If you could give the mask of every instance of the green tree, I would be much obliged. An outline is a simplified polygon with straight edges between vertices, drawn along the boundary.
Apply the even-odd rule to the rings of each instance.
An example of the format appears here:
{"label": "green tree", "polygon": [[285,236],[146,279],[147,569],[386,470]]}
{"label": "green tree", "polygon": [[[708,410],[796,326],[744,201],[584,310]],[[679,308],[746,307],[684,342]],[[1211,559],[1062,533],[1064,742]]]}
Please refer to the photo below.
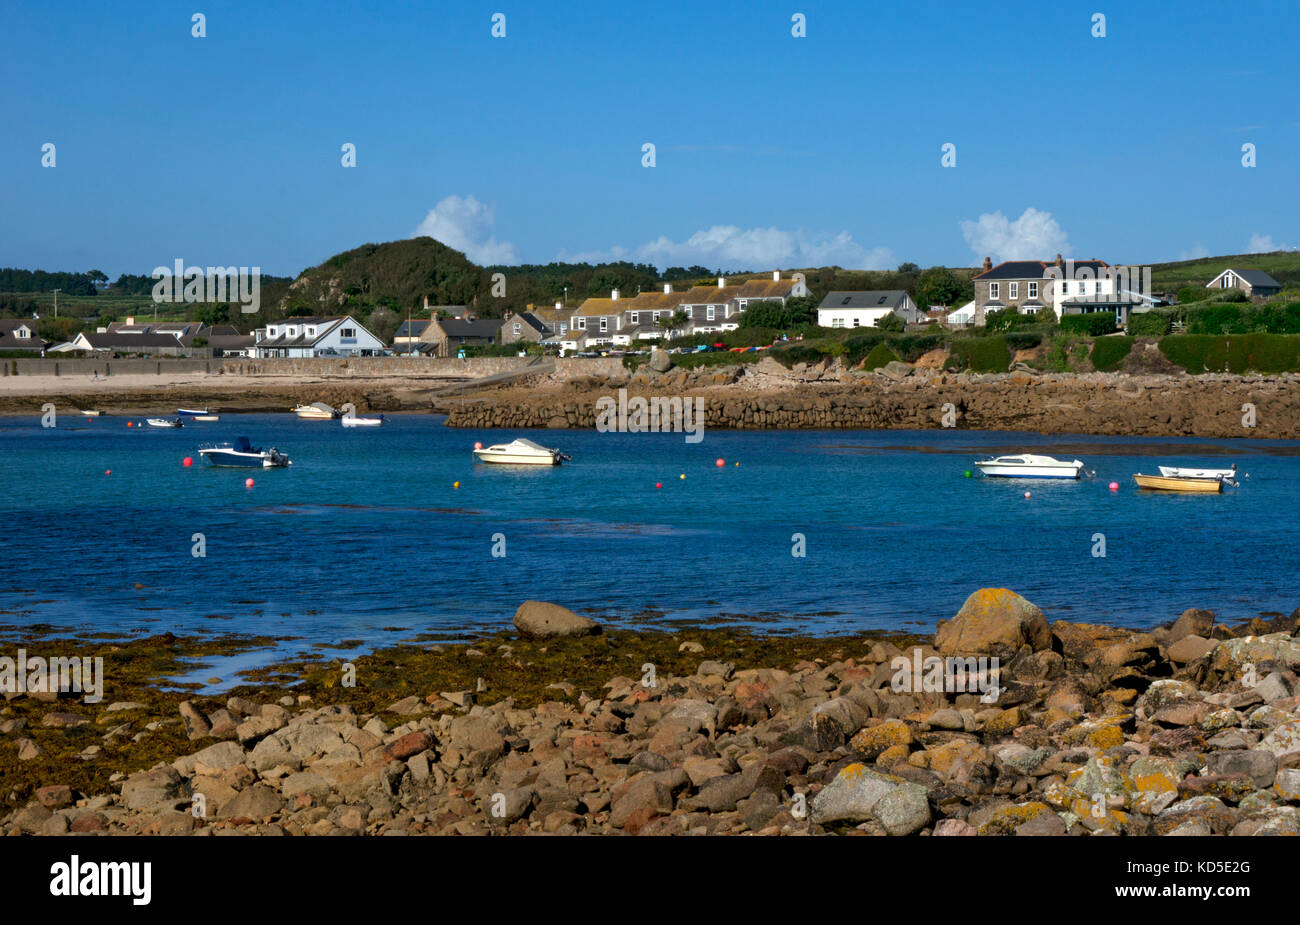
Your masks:
{"label": "green tree", "polygon": [[895,313],[891,312],[877,320],[875,326],[877,329],[888,332],[903,332],[906,326],[903,318]]}
{"label": "green tree", "polygon": [[674,336],[676,331],[685,325],[688,321],[689,317],[686,311],[680,308],[675,310],[671,316],[662,317],[658,320],[657,325],[665,330],[666,339],[671,340]]}
{"label": "green tree", "polygon": [[922,272],[917,279],[916,290],[918,301],[923,300],[926,305],[946,305],[952,307],[962,304],[970,298],[965,298],[967,290],[973,288],[968,282],[964,284],[949,268],[941,266],[934,266]]}

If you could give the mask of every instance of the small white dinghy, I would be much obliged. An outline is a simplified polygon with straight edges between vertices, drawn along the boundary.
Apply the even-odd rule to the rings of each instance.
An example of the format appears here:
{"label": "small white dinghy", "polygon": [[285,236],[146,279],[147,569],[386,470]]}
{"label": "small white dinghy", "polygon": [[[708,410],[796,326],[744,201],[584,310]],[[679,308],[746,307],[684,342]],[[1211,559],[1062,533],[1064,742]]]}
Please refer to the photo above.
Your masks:
{"label": "small white dinghy", "polygon": [[1212,478],[1233,479],[1237,473],[1237,466],[1233,464],[1229,469],[1202,469],[1181,467],[1159,466],[1160,476],[1167,477],[1198,478]]}
{"label": "small white dinghy", "polygon": [[476,449],[472,452],[477,460],[487,463],[514,465],[545,465],[550,466],[559,465],[562,460],[570,460],[571,457],[557,449],[543,447],[532,441],[521,438],[507,443]]}
{"label": "small white dinghy", "polygon": [[180,428],[185,425],[178,419],[173,420],[157,418],[148,418],[146,422],[150,427],[161,428]]}
{"label": "small white dinghy", "polygon": [[1000,456],[987,460],[976,461],[975,464],[985,476],[996,477],[1078,479],[1084,470],[1084,463],[1077,459],[1070,462],[1061,461],[1049,456],[1026,454]]}
{"label": "small white dinghy", "polygon": [[369,417],[365,417],[353,415],[344,415],[341,420],[342,427],[374,427],[381,426],[384,422],[383,415]]}

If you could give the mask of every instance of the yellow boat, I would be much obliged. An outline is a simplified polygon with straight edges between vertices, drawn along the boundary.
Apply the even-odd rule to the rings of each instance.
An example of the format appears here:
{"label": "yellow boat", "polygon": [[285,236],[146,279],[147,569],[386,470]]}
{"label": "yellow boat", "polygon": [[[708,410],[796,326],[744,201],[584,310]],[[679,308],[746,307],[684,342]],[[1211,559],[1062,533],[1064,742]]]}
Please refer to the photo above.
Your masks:
{"label": "yellow boat", "polygon": [[1223,486],[1222,479],[1216,478],[1203,478],[1176,476],[1159,476],[1135,474],[1134,479],[1139,488],[1156,490],[1199,493],[1217,493],[1222,491]]}

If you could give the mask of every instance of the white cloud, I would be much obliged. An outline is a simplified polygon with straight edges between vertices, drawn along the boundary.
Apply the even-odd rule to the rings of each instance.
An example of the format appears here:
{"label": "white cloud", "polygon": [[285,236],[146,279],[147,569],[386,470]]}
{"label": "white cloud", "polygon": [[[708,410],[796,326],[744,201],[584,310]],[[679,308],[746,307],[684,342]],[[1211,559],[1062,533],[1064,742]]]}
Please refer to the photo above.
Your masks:
{"label": "white cloud", "polygon": [[411,236],[429,236],[452,248],[462,251],[468,259],[480,265],[513,264],[518,262],[518,251],[513,243],[496,240],[492,233],[495,219],[493,209],[471,196],[461,197],[452,194],[439,202],[428,213]]}
{"label": "white cloud", "polygon": [[1179,253],[1178,260],[1183,261],[1203,259],[1210,256],[1209,250],[1202,244],[1198,242],[1194,246]]}
{"label": "white cloud", "polygon": [[960,225],[964,238],[980,260],[984,256],[991,256],[995,262],[1019,259],[1053,259],[1057,252],[1068,256],[1071,249],[1067,234],[1049,213],[1030,207],[1017,219],[1011,222],[1001,211],[981,214],[977,221],[961,221]]}
{"label": "white cloud", "polygon": [[663,267],[699,265],[727,270],[748,269],[752,270],[783,266],[821,266],[834,264],[849,269],[892,269],[896,264],[895,254],[887,247],[866,248],[855,241],[847,230],[834,234],[779,229],[774,227],[743,229],[733,225],[716,225],[696,232],[684,240],[675,241],[664,235],[630,250],[615,246],[606,252],[564,256],[559,259],[597,261],[615,259],[630,259]]}
{"label": "white cloud", "polygon": [[1275,243],[1270,235],[1262,235],[1254,232],[1251,236],[1245,252],[1253,254],[1258,253],[1268,253],[1286,249],[1284,245],[1279,245]]}

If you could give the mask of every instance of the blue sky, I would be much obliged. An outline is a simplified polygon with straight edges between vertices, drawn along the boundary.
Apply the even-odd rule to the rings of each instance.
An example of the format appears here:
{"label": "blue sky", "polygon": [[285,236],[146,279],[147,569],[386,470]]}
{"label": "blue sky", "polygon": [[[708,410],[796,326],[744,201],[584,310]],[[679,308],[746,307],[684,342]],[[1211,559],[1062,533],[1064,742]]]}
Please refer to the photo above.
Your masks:
{"label": "blue sky", "polygon": [[[977,264],[981,259],[1070,255],[1132,264],[1300,245],[1300,117],[1293,43],[1300,11],[1297,2],[1249,2],[804,3],[322,3],[311,6],[226,2],[108,4],[6,2],[0,10],[6,52],[0,60],[0,266],[141,273],[180,258],[191,264],[247,265],[287,276],[360,243],[401,239],[424,229],[483,263],[615,258],[760,270],[835,263],[851,268]],[[207,37],[191,37],[191,13],[205,13]],[[340,166],[342,144],[356,144],[357,167]],[[943,144],[956,145],[957,167],[940,166]],[[806,39],[790,35],[795,12],[806,15]],[[490,36],[495,12],[506,15],[506,38]],[[1095,12],[1105,13],[1106,38],[1091,36]],[[40,166],[46,142],[56,145],[56,167]],[[1257,167],[1241,166],[1245,143],[1255,144]],[[642,144],[655,144],[655,167],[642,167]]]}

